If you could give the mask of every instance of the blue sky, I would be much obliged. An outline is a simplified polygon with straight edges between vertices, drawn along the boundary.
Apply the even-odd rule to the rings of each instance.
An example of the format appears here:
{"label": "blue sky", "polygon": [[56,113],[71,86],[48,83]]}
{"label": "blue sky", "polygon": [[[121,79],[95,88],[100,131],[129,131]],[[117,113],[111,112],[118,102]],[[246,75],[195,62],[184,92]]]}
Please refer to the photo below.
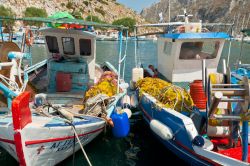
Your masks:
{"label": "blue sky", "polygon": [[157,2],[161,1],[159,0],[117,0],[117,2],[118,2],[125,5],[126,6],[133,9],[139,13],[139,11],[140,13],[142,9],[150,6],[154,3]]}

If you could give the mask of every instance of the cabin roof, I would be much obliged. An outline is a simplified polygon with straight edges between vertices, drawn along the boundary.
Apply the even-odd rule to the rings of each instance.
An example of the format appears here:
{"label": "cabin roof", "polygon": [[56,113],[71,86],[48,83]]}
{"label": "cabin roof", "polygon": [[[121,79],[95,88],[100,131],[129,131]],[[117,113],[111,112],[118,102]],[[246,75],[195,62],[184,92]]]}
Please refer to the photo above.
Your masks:
{"label": "cabin roof", "polygon": [[96,36],[96,34],[86,31],[80,31],[72,29],[63,29],[55,28],[51,28],[45,27],[47,28],[41,28],[39,31],[43,33],[54,33],[55,35],[58,34],[64,34],[64,36],[70,36],[75,37],[79,35],[84,36],[90,37],[91,38],[95,38]]}
{"label": "cabin roof", "polygon": [[165,34],[164,33],[161,37],[165,38],[176,39],[226,39],[231,37],[226,33],[222,32],[207,32],[205,33],[175,33],[169,34],[171,33]]}

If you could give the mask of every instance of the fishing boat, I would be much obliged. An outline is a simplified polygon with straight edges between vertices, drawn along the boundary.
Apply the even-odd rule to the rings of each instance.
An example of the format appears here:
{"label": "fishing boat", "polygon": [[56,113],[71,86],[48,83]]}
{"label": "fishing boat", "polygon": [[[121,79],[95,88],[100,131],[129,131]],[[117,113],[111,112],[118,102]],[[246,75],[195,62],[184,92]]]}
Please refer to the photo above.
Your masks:
{"label": "fishing boat", "polygon": [[[40,30],[45,38],[45,45],[47,52],[47,59],[32,66],[28,67],[22,68],[21,62],[26,59],[30,59],[30,54],[22,52],[15,43],[0,43],[2,49],[0,56],[1,60],[0,67],[0,92],[6,99],[7,107],[0,106],[0,145],[14,158],[22,165],[32,166],[39,165],[55,165],[73,154],[81,148],[87,160],[89,165],[91,165],[83,146],[89,143],[105,129],[106,124],[115,125],[110,117],[115,113],[120,100],[126,93],[127,85],[120,75],[122,62],[126,57],[121,56],[122,48],[119,49],[119,60],[118,71],[108,62],[101,64],[96,64],[96,35],[87,31],[70,28],[60,28],[48,27]],[[99,24],[76,19],[62,18],[58,19],[52,18],[11,18],[1,17],[0,20],[30,21],[48,23],[52,24],[87,25],[119,29],[120,38],[122,33],[126,28],[122,26],[116,26],[105,24]],[[32,35],[26,35],[26,47],[32,46]],[[5,70],[7,66],[11,70]]]}
{"label": "fishing boat", "polygon": [[[209,24],[202,24],[202,22],[192,23],[188,22],[188,14],[184,13],[185,22],[176,22],[141,25],[137,25],[137,28],[142,27],[165,27],[165,31],[156,34],[161,34],[158,38],[158,48],[157,53],[159,78],[143,78],[143,70],[139,65],[133,69],[132,76],[132,81],[136,83],[139,95],[139,107],[147,124],[154,135],[164,146],[175,154],[181,159],[192,165],[249,165],[248,127],[249,115],[249,82],[246,77],[242,77],[240,84],[231,84],[231,73],[225,64],[223,73],[217,73],[217,69],[224,45],[226,39],[230,37],[228,33],[220,32],[213,32],[206,28]],[[235,107],[232,107],[231,103],[235,103]],[[242,122],[242,129],[238,126]],[[223,24],[210,24],[214,26]]]}

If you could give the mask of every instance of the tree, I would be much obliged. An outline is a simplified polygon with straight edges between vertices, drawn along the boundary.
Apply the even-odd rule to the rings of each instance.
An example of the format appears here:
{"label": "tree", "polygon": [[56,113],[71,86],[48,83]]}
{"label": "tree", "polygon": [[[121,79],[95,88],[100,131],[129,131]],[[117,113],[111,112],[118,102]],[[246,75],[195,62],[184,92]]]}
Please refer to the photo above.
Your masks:
{"label": "tree", "polygon": [[[13,11],[9,8],[5,8],[3,5],[0,5],[0,16],[10,17],[14,17],[15,15]],[[2,23],[3,25],[2,26],[6,27],[10,26],[11,29],[14,24],[14,21],[3,21]]]}
{"label": "tree", "polygon": [[[94,16],[88,15],[85,20],[88,21],[90,21],[98,23],[104,23],[104,21],[100,20],[98,16]],[[92,17],[92,18],[91,19],[91,17]]]}
{"label": "tree", "polygon": [[[104,23],[105,25],[105,21],[102,21],[101,18],[100,20],[98,16],[93,16],[89,15],[84,19],[87,21],[89,21],[99,23]],[[94,29],[99,29],[103,30],[107,28],[102,27],[98,27],[94,26],[96,28]]]}
{"label": "tree", "polygon": [[[45,9],[42,9],[34,7],[30,7],[26,8],[26,9],[24,13],[24,16],[27,17],[47,17],[47,13]],[[39,27],[43,24],[42,23],[36,22],[30,22],[27,24],[32,25],[34,25]]]}
{"label": "tree", "polygon": [[132,32],[134,28],[135,23],[136,25],[136,20],[132,18],[128,17],[127,17],[113,21],[113,23],[111,24],[116,25],[122,25],[129,28],[129,32]]}
{"label": "tree", "polygon": [[83,19],[82,16],[81,12],[77,11],[75,11],[70,14],[75,17],[77,19]]}

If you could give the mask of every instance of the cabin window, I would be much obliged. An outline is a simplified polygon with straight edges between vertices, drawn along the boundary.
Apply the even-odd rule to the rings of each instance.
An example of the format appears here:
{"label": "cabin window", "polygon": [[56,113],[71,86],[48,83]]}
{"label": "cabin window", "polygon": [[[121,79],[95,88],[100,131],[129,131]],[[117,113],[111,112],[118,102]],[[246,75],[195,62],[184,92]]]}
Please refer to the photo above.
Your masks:
{"label": "cabin window", "polygon": [[89,39],[81,39],[79,40],[80,46],[80,55],[86,56],[90,56],[91,54],[91,40]]}
{"label": "cabin window", "polygon": [[181,46],[180,57],[178,58],[183,59],[213,59],[217,57],[218,51],[220,44],[220,42],[218,41],[206,41],[202,42],[183,42]]}
{"label": "cabin window", "polygon": [[75,54],[75,49],[74,38],[70,37],[62,37],[62,41],[64,54],[68,54],[73,55]]}
{"label": "cabin window", "polygon": [[165,42],[164,45],[163,52],[167,55],[171,56],[172,44],[171,42]]}
{"label": "cabin window", "polygon": [[59,53],[59,49],[58,45],[57,38],[53,36],[46,36],[45,39],[46,37],[46,42],[50,53]]}

